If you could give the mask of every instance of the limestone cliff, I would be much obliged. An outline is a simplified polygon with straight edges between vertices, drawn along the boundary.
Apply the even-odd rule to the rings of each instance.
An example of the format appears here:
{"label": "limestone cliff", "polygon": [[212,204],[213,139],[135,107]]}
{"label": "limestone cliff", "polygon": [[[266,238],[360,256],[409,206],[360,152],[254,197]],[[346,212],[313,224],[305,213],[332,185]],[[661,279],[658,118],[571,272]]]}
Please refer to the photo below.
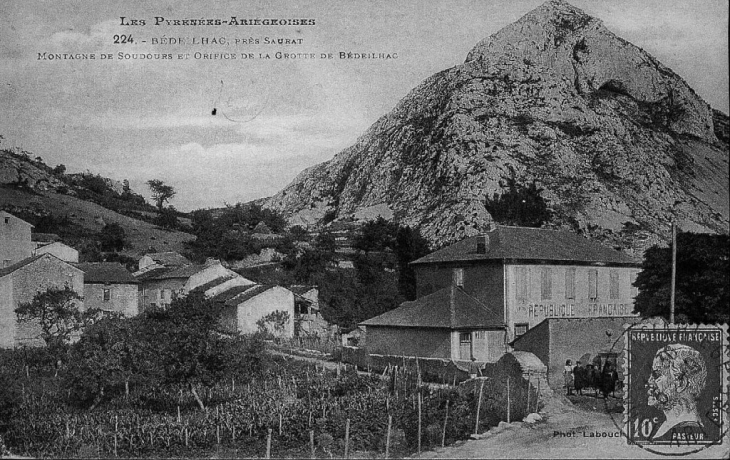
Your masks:
{"label": "limestone cliff", "polygon": [[316,224],[326,220],[366,214],[371,208],[419,229],[433,242],[442,244],[477,232],[492,220],[483,204],[486,197],[501,192],[503,179],[513,177],[524,183],[536,180],[554,212],[553,226],[564,226],[628,249],[639,249],[666,237],[672,219],[685,230],[727,232],[729,214],[727,116],[714,111],[678,76],[641,49],[612,34],[596,19],[562,1],[549,1],[476,45],[463,64],[433,75],[409,93],[392,111],[378,120],[356,142],[329,161],[305,170],[288,186],[265,203],[285,213],[293,224]]}

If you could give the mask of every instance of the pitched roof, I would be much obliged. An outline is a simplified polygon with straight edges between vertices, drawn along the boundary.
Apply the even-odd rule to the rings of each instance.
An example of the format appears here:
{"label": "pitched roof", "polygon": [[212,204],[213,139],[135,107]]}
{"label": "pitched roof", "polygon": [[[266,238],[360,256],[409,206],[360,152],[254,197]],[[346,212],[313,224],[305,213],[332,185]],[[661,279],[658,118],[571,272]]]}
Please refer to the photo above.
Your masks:
{"label": "pitched roof", "polygon": [[117,262],[89,262],[87,263],[77,263],[73,265],[81,270],[85,273],[84,280],[84,284],[137,284],[139,282],[124,266]]}
{"label": "pitched roof", "polygon": [[145,254],[146,257],[150,257],[154,261],[162,265],[169,266],[179,266],[186,265],[192,263],[187,258],[176,252],[160,252],[158,253],[153,253]]}
{"label": "pitched roof", "polygon": [[5,276],[29,264],[34,262],[42,257],[47,254],[41,254],[27,258],[26,258],[14,264],[4,268],[0,269],[0,277]]}
{"label": "pitched roof", "polygon": [[487,250],[483,253],[477,253],[477,240],[485,236],[476,236],[467,238],[412,262],[414,264],[424,264],[444,262],[456,262],[488,260],[539,260],[563,262],[592,263],[602,263],[614,265],[626,265],[637,266],[641,263],[621,252],[567,231],[524,227],[498,226],[487,234]]}
{"label": "pitched roof", "polygon": [[220,293],[212,297],[211,300],[216,302],[225,303],[229,300],[246,291],[260,285],[255,284],[253,285],[235,286]]}
{"label": "pitched roof", "polygon": [[467,293],[460,287],[450,286],[415,300],[404,302],[397,308],[360,323],[360,325],[369,326],[416,327],[425,328],[470,329],[484,329],[505,328],[504,320],[502,315]]}
{"label": "pitched roof", "polygon": [[210,289],[214,287],[218,286],[234,278],[238,275],[234,274],[217,278],[193,289],[201,292],[205,292]]}
{"label": "pitched roof", "polygon": [[173,270],[175,268],[165,267],[160,267],[149,270],[143,272],[135,274],[135,278],[140,281],[144,281],[148,280],[155,279],[165,273]]}
{"label": "pitched roof", "polygon": [[301,295],[306,293],[316,288],[315,286],[301,285],[291,285],[288,289],[297,295]]}
{"label": "pitched roof", "polygon": [[265,285],[255,285],[245,291],[234,297],[226,301],[225,304],[227,306],[232,306],[239,305],[244,302],[256,296],[265,292],[274,287],[274,285],[269,284]]}
{"label": "pitched roof", "polygon": [[56,234],[52,233],[44,233],[32,232],[31,235],[31,240],[34,242],[43,242],[48,243],[55,242],[60,240],[60,236]]}
{"label": "pitched roof", "polygon": [[0,278],[14,272],[19,269],[31,264],[42,258],[47,257],[55,259],[65,265],[78,269],[73,265],[66,262],[48,253],[45,253],[30,257],[29,257],[7,267],[0,269]]}

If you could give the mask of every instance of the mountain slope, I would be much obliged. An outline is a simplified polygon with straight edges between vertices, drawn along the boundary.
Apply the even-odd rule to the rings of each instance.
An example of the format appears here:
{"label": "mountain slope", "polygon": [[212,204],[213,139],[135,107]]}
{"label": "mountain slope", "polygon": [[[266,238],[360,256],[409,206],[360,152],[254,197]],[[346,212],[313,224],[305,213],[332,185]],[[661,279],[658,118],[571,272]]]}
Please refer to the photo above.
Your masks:
{"label": "mountain slope", "polygon": [[[727,232],[729,214],[727,116],[715,112],[678,76],[642,50],[612,34],[598,20],[561,1],[550,1],[476,45],[463,64],[436,74],[416,87],[390,112],[369,128],[356,142],[329,161],[305,170],[288,186],[265,204],[286,214],[292,223],[316,224],[333,217],[344,218],[368,209],[389,209],[396,220],[419,228],[434,243],[444,243],[475,233],[492,220],[484,206],[484,199],[502,191],[504,179],[513,177],[522,184],[537,180],[555,213],[554,223],[609,240],[612,244],[640,247],[665,237],[670,219],[676,219],[685,230]],[[724,140],[717,140],[715,122],[724,126]]]}

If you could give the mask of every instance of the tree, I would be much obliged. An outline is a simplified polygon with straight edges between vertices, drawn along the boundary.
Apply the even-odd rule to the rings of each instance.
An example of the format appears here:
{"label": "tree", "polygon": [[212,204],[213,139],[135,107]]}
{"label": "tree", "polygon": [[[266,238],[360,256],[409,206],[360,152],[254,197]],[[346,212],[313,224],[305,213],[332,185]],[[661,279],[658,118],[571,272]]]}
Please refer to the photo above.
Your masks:
{"label": "tree", "polygon": [[416,280],[415,271],[409,263],[430,253],[430,248],[427,240],[423,237],[417,229],[412,229],[408,226],[404,227],[399,227],[396,235],[394,251],[395,251],[398,268],[398,283],[399,291],[406,300],[416,300]]}
{"label": "tree", "polygon": [[166,184],[162,181],[158,179],[154,179],[147,182],[147,183],[152,193],[153,198],[159,211],[162,212],[164,203],[176,195],[177,192],[175,190],[172,186]]}
{"label": "tree", "polygon": [[541,195],[543,188],[538,188],[535,181],[526,186],[517,183],[514,178],[508,178],[506,186],[507,190],[499,196],[496,192],[491,199],[487,198],[485,202],[485,207],[495,221],[503,224],[530,227],[540,227],[551,219],[551,213],[547,207],[547,203]]}
{"label": "tree", "polygon": [[[724,323],[730,321],[730,316],[727,307],[730,302],[730,282],[728,278],[730,271],[730,235],[695,234],[690,232],[677,234],[677,264],[675,298],[675,319],[679,322],[702,323]],[[635,310],[643,316],[662,316],[669,319],[671,279],[671,248],[662,248],[654,246],[646,251],[641,271],[633,284],[639,291],[635,303]]]}
{"label": "tree", "polygon": [[289,312],[280,310],[276,310],[260,318],[256,323],[259,333],[260,333],[266,336],[280,337],[284,334],[286,327],[291,318]]}
{"label": "tree", "polygon": [[61,289],[50,287],[43,291],[37,293],[30,302],[22,303],[15,311],[20,322],[38,322],[41,329],[41,336],[49,348],[56,348],[67,344],[70,340],[73,333],[92,323],[97,316],[98,310],[81,311],[80,306],[81,296],[73,291],[68,285]]}
{"label": "tree", "polygon": [[117,223],[111,223],[105,225],[102,229],[99,236],[100,242],[100,247],[101,251],[108,252],[112,251],[117,252],[122,251],[128,244],[125,231],[123,227]]}

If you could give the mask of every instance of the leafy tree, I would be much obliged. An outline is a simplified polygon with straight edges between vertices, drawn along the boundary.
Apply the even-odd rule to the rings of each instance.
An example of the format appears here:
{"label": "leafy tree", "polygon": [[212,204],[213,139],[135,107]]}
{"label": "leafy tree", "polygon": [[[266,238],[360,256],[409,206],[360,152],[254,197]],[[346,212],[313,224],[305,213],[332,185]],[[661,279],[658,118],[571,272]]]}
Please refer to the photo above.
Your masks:
{"label": "leafy tree", "polygon": [[60,164],[53,168],[53,173],[56,175],[64,175],[66,171],[66,169],[65,165],[61,164]]}
{"label": "leafy tree", "polygon": [[176,195],[177,192],[175,190],[172,186],[166,184],[161,180],[157,179],[153,179],[146,182],[152,193],[153,198],[159,211],[162,212],[164,203]]}
{"label": "leafy tree", "polygon": [[325,230],[317,234],[315,240],[314,245],[318,250],[330,253],[334,253],[336,249],[336,241],[334,235],[330,232]]}
{"label": "leafy tree", "polygon": [[41,330],[41,337],[49,348],[57,348],[66,344],[70,341],[72,334],[91,324],[98,314],[98,310],[93,309],[84,311],[80,310],[80,302],[83,298],[67,285],[62,289],[50,287],[43,291],[37,293],[30,302],[22,303],[15,311],[20,322],[38,322]]}
{"label": "leafy tree", "polygon": [[220,351],[221,345],[217,342],[221,340],[219,322],[222,306],[205,298],[203,293],[193,292],[183,298],[175,299],[167,310],[155,309],[146,311],[144,320],[141,324],[140,337],[154,358],[157,367],[160,371],[164,382],[173,383],[181,382],[187,385],[201,409],[206,407],[196,391],[196,384],[212,384],[227,368],[225,357]]}
{"label": "leafy tree", "polygon": [[395,245],[395,239],[398,228],[397,224],[386,220],[381,216],[374,220],[368,221],[352,237],[352,245],[354,249],[367,252],[376,251],[383,251],[387,249],[393,249]]}
{"label": "leafy tree", "polygon": [[310,250],[305,250],[300,253],[292,253],[286,256],[282,261],[282,266],[286,271],[290,273],[295,282],[299,283],[308,284],[314,283],[316,278],[326,270],[332,263],[334,259],[334,253],[315,249]]}
{"label": "leafy tree", "polygon": [[416,300],[416,280],[415,271],[409,263],[430,253],[430,248],[427,240],[423,237],[417,229],[412,229],[408,226],[404,227],[399,227],[395,239],[395,251],[398,269],[398,286],[400,294],[407,300]]}
{"label": "leafy tree", "polygon": [[276,337],[282,336],[284,333],[287,325],[291,318],[289,312],[278,310],[276,310],[260,318],[256,323],[259,333],[260,333],[266,336],[270,335]]}
{"label": "leafy tree", "polygon": [[112,251],[117,252],[122,251],[128,244],[125,231],[123,227],[117,223],[111,223],[105,225],[102,229],[99,236],[101,251],[110,252]]}
{"label": "leafy tree", "polygon": [[168,208],[164,208],[160,210],[159,214],[155,220],[155,224],[166,229],[176,229],[179,225],[177,212],[173,206],[169,206]]}
{"label": "leafy tree", "polygon": [[[675,320],[679,322],[700,323],[724,323],[730,321],[730,314],[727,307],[730,303],[730,236],[690,233],[691,232],[677,234],[677,265],[675,295]],[[669,319],[671,287],[671,248],[662,248],[654,246],[646,251],[641,271],[634,282],[639,291],[635,301],[635,310],[643,316],[662,316]]]}
{"label": "leafy tree", "polygon": [[547,203],[541,195],[544,189],[538,188],[535,181],[525,186],[517,183],[514,178],[508,178],[506,186],[507,190],[500,195],[495,193],[491,199],[487,198],[485,204],[487,210],[495,221],[502,224],[530,227],[540,227],[551,219],[551,213],[548,208]]}

